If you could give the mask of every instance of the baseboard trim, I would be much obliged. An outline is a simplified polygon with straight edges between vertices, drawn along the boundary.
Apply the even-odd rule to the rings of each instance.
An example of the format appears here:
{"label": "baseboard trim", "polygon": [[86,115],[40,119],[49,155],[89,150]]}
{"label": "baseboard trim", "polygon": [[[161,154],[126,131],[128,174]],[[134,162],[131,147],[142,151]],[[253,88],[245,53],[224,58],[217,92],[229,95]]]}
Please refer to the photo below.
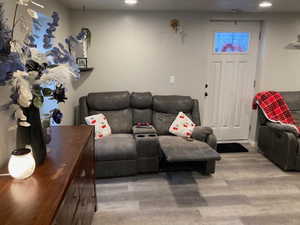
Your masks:
{"label": "baseboard trim", "polygon": [[219,144],[224,143],[241,143],[242,144],[249,143],[249,140],[228,140],[224,141],[218,141],[218,143],[221,143]]}

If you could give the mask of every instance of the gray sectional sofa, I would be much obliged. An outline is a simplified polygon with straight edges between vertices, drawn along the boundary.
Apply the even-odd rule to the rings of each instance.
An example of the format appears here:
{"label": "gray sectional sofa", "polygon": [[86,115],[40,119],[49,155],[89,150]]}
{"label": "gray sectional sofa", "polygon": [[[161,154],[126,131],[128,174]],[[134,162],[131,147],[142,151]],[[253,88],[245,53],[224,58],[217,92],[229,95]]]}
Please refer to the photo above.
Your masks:
{"label": "gray sectional sofa", "polygon": [[[216,149],[216,138],[211,128],[205,127],[200,127],[200,117],[198,101],[186,96],[154,96],[150,93],[108,92],[101,93],[91,93],[86,96],[80,98],[79,107],[79,124],[85,124],[84,118],[88,116],[103,113],[107,118],[113,134],[95,142],[96,154],[96,174],[97,178],[135,175],[138,173],[151,173],[160,171],[160,164],[163,160],[168,163],[189,163],[198,165],[204,173],[210,174],[215,172],[215,164],[216,160],[220,160],[220,155],[213,149]],[[183,138],[171,135],[168,130],[177,115],[181,111],[188,115],[197,126],[194,131],[193,135],[194,141],[189,141]],[[147,128],[138,128],[134,125],[138,123],[149,123],[153,125],[151,129]]]}
{"label": "gray sectional sofa", "polygon": [[[261,109],[259,109],[258,120],[258,146],[260,150],[265,156],[284,170],[295,170],[300,171],[300,141],[299,134],[291,127],[271,122],[266,118]],[[297,126],[300,126],[300,92],[280,92],[289,107],[291,111],[293,118],[296,120]]]}

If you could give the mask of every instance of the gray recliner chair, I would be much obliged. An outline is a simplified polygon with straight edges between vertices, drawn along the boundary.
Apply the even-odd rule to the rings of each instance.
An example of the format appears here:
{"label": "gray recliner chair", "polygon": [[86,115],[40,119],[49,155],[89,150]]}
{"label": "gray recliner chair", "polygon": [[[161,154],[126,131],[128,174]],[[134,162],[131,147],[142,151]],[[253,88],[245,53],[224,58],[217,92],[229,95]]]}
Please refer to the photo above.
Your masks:
{"label": "gray recliner chair", "polygon": [[[84,97],[80,98],[79,109],[79,124],[85,124],[84,118],[87,116],[103,113],[107,118],[113,134],[95,142],[96,152],[96,178],[134,175],[138,173],[150,173],[159,171],[159,162],[164,159],[168,162],[172,163],[181,162],[189,162],[204,165],[204,173],[209,174],[215,172],[215,164],[216,160],[220,160],[220,155],[213,149],[216,149],[216,138],[211,128],[204,127],[200,127],[200,118],[198,101],[186,96],[152,96],[150,92],[144,93],[114,92],[107,92],[103,93],[91,93]],[[190,142],[183,138],[171,135],[168,130],[177,115],[181,111],[187,114],[197,125],[192,136],[195,140]],[[137,123],[149,123],[154,126],[150,129],[138,128],[134,126]]]}
{"label": "gray recliner chair", "polygon": [[[300,171],[300,140],[298,132],[294,129],[288,126],[272,122],[267,119],[261,109],[259,109],[258,116],[258,146],[261,152],[269,159],[276,164],[281,168],[286,171],[295,170]],[[281,92],[282,95],[290,109],[293,117],[296,121],[298,126],[300,126],[300,92]]]}

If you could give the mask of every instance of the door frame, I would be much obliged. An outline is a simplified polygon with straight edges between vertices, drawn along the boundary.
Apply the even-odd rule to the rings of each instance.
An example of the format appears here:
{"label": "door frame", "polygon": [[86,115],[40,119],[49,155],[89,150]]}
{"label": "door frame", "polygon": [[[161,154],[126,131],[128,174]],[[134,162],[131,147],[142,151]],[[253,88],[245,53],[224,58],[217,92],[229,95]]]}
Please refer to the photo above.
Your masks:
{"label": "door frame", "polygon": [[[207,22],[209,27],[212,23],[227,23],[225,22],[232,23],[259,23],[259,37],[257,45],[256,71],[254,75],[254,81],[253,96],[257,92],[261,82],[261,65],[260,61],[262,57],[262,45],[264,29],[263,30],[265,21],[262,19],[244,19],[240,18],[238,19],[224,18],[226,19],[220,18],[222,19],[211,19]],[[207,65],[205,69],[205,72],[203,88],[203,103],[204,107],[203,114],[203,124],[205,127],[207,120],[206,121],[208,111],[205,110],[207,103],[205,99],[206,88],[205,87],[209,80],[209,70],[210,54],[207,54]],[[255,127],[256,127],[255,120],[257,116],[252,111],[250,118],[248,139],[240,139],[220,141],[218,139],[218,143],[227,143],[233,141],[241,143],[245,143],[245,142],[249,143],[250,139],[250,136],[253,136],[252,133]],[[212,37],[213,32],[209,29],[207,29],[206,36],[207,51],[208,53],[212,51],[213,41]]]}

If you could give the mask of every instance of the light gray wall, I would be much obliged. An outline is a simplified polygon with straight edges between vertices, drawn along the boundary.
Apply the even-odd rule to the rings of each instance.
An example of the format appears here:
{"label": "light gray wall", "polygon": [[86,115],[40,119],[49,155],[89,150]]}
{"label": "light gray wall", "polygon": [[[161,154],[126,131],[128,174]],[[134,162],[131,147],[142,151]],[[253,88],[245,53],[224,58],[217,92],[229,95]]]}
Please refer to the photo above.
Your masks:
{"label": "light gray wall", "polygon": [[[0,166],[7,161],[10,153],[15,148],[16,130],[14,129],[9,132],[10,128],[16,125],[16,121],[10,121],[9,119],[8,112],[0,112],[0,120],[1,124],[0,129]],[[60,14],[61,18],[60,26],[56,34],[58,40],[63,41],[66,36],[70,35],[69,12],[65,7],[55,0],[49,1],[43,1],[44,6],[45,4],[45,9],[41,9],[37,8],[36,9],[45,14],[51,16],[52,12],[56,11]],[[73,89],[71,85],[68,89],[71,97],[71,101],[67,102],[66,105],[61,107],[65,115],[71,115],[66,117],[64,121],[66,124],[72,124],[73,120],[73,105],[72,96],[74,96]],[[8,19],[8,24],[11,24],[16,0],[7,0],[5,1],[0,1],[0,2],[4,2],[5,15]],[[8,87],[0,87],[0,105],[6,104],[9,100],[10,90]],[[16,33],[16,38],[22,40],[22,34],[18,29]],[[21,10],[19,15],[24,15],[25,18],[29,18],[26,14],[26,12]]]}
{"label": "light gray wall", "polygon": [[297,35],[300,34],[300,15],[293,14],[277,15],[273,16],[271,15],[266,19],[265,28],[264,41],[261,74],[261,90],[275,90],[298,91],[300,90],[300,72],[299,68],[300,54],[300,49],[291,48],[289,45],[292,41],[297,41]]}
{"label": "light gray wall", "polygon": [[[211,14],[192,12],[144,12],[110,11],[89,11],[85,13],[78,11],[72,11],[71,15],[72,27],[72,32],[77,33],[81,27],[89,27],[92,32],[92,46],[89,52],[89,64],[96,68],[93,72],[84,74],[79,82],[75,83],[76,99],[90,92],[119,90],[140,91],[151,91],[156,94],[169,94],[190,95],[200,100],[200,107],[203,114],[203,98],[206,72],[208,49],[207,31],[210,19],[223,18],[237,18],[260,19],[264,20],[263,33],[257,75],[257,91],[264,90],[300,90],[300,76],[298,67],[300,58],[300,50],[288,49],[288,44],[295,39],[300,31],[300,16],[295,14],[245,14],[241,15],[217,14]],[[170,29],[169,21],[174,18],[180,19],[186,35],[183,40]],[[253,141],[255,134],[256,112],[252,114],[252,131],[250,137]],[[176,83],[173,85],[168,82],[171,75],[176,76]]]}
{"label": "light gray wall", "polygon": [[[72,12],[71,19],[74,25],[72,31],[74,33],[78,32],[80,28],[86,26],[90,28],[92,32],[92,46],[89,51],[89,64],[96,69],[91,73],[82,74],[82,80],[75,84],[77,98],[90,92],[119,90],[140,91],[150,91],[156,94],[169,94],[190,95],[202,101],[203,87],[205,73],[207,62],[206,35],[207,21],[206,17],[198,13],[172,13],[164,12],[160,13],[148,12],[119,12],[99,11],[82,14],[82,12]],[[184,28],[185,35],[184,39],[170,28],[169,21],[175,17],[180,19]],[[176,80],[175,84],[170,84],[169,79],[170,76],[175,76]]]}

